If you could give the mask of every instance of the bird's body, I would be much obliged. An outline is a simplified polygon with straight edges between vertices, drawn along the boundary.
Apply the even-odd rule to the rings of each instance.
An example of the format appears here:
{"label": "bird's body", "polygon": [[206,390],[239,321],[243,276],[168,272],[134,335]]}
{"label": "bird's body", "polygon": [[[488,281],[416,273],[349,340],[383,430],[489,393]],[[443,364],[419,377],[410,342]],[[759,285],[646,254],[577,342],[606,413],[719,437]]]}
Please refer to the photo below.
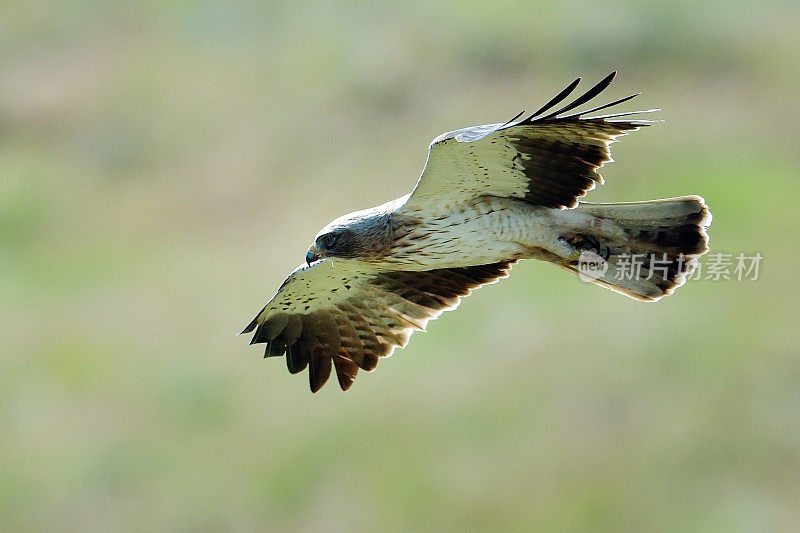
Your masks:
{"label": "bird's body", "polygon": [[[404,203],[390,216],[388,222],[393,228],[392,243],[381,260],[385,264],[406,270],[423,270],[491,263],[499,260],[520,258],[523,254],[520,242],[512,235],[533,234],[535,222],[534,214],[515,206],[516,201],[491,197],[482,197],[460,202],[443,202],[432,204],[427,213],[418,208],[404,209]],[[514,212],[523,213],[527,221],[512,216]]]}
{"label": "bird's body", "polygon": [[[267,342],[266,356],[285,355],[292,374],[308,366],[312,392],[320,389],[334,367],[342,389],[349,388],[359,368],[372,371],[380,357],[390,355],[396,346],[405,346],[413,330],[424,329],[428,321],[453,308],[474,288],[504,277],[514,262],[533,257],[576,272],[585,253],[602,261],[604,270],[594,273],[590,281],[643,301],[655,301],[684,283],[699,257],[708,250],[705,229],[711,217],[701,197],[693,196],[642,202],[607,204],[578,203],[578,198],[603,180],[596,170],[610,159],[608,145],[618,136],[646,125],[651,121],[608,119],[633,113],[581,118],[584,113],[562,114],[590,100],[610,83],[613,74],[573,102],[555,112],[544,114],[574,90],[577,80],[530,117],[521,121],[467,128],[442,135],[431,142],[427,164],[413,192],[383,205],[342,216],[321,229],[307,254],[307,264],[297,268],[244,332],[256,331],[251,343]],[[635,277],[622,276],[627,260],[638,255],[642,262]],[[625,101],[628,97],[588,112]]]}
{"label": "bird's body", "polygon": [[378,258],[381,265],[406,270],[427,270],[437,268],[460,267],[526,258],[536,249],[567,250],[558,240],[559,230],[571,223],[578,223],[581,217],[572,212],[532,205],[519,200],[486,196],[459,202],[452,201],[432,204],[427,212],[414,208],[408,209],[402,202],[406,197],[392,202],[399,207],[380,222],[392,228],[392,238],[383,255]]}

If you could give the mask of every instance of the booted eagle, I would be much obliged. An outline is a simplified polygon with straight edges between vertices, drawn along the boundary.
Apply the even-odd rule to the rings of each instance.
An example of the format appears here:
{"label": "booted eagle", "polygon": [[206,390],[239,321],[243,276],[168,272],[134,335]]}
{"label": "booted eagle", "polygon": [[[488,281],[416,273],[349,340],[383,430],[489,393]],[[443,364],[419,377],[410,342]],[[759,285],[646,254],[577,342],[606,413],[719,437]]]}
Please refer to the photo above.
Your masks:
{"label": "booted eagle", "polygon": [[[265,357],[285,356],[289,372],[295,374],[307,368],[312,392],[319,390],[334,370],[343,391],[349,389],[360,369],[371,371],[398,346],[404,347],[415,330],[424,330],[429,321],[458,306],[461,299],[476,288],[507,276],[514,262],[533,257],[577,273],[583,253],[602,260],[604,269],[594,271],[589,281],[638,300],[654,302],[682,285],[707,247],[710,214],[701,196],[693,196],[629,203],[590,203],[577,201],[603,180],[597,169],[611,160],[609,146],[617,137],[656,121],[625,118],[654,110],[583,116],[631,100],[636,94],[580,112],[572,111],[606,90],[616,73],[612,73],[579,97],[559,107],[578,86],[579,78],[528,117],[519,120],[521,113],[506,123],[476,126],[445,133],[430,142],[427,163],[412,193],[385,204],[342,216],[321,229],[310,247],[304,264],[293,271],[262,310],[242,333],[255,332],[250,344],[266,343]],[[643,258],[635,276],[620,275],[632,256]]]}

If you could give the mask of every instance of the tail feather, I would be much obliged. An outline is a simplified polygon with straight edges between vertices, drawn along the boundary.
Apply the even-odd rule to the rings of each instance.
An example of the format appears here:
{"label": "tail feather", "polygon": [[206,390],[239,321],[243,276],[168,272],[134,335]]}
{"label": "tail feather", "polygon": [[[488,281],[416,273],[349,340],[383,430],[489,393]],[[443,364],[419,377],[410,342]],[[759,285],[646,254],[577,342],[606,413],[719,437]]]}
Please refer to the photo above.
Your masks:
{"label": "tail feather", "polygon": [[581,203],[575,211],[591,216],[591,224],[578,226],[562,238],[581,252],[578,258],[561,265],[578,273],[584,279],[639,300],[656,301],[681,286],[696,267],[698,258],[708,251],[708,235],[705,228],[710,225],[712,217],[703,199],[697,195],[676,198],[628,203]]}

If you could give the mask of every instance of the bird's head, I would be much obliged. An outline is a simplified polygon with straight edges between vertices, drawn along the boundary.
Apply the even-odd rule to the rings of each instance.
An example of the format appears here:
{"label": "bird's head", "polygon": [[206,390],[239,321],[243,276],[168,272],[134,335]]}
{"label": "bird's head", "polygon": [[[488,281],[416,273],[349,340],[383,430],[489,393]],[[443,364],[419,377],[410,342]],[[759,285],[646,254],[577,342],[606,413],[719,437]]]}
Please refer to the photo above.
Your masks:
{"label": "bird's head", "polygon": [[308,265],[318,260],[328,257],[347,257],[352,256],[353,240],[353,236],[351,231],[341,228],[328,230],[327,228],[318,234],[314,241],[309,248],[305,258]]}
{"label": "bird's head", "polygon": [[383,253],[389,243],[390,234],[388,216],[384,213],[377,213],[373,210],[366,210],[347,215],[333,221],[320,231],[309,248],[306,257],[307,264],[326,258],[353,258],[368,260]]}

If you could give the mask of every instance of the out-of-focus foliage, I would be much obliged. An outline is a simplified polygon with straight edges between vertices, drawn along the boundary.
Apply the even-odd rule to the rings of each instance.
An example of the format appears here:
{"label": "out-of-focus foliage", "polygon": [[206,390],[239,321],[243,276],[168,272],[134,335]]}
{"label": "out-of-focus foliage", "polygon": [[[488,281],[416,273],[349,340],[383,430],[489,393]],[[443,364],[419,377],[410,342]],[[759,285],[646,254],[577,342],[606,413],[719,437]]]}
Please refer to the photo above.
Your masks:
{"label": "out-of-focus foliage", "polygon": [[[790,2],[491,2],[333,3],[311,2],[40,2],[4,1],[0,18],[0,529],[366,529],[471,528],[653,530],[767,530],[800,528],[800,352],[798,344],[798,83],[800,6]],[[332,383],[313,397],[304,381],[235,336],[294,267],[317,230],[338,215],[408,193],[424,163],[427,141],[445,130],[508,119],[524,107],[534,109],[579,74],[591,83],[616,68],[621,72],[608,98],[644,91],[628,108],[661,107],[665,123],[623,139],[592,201],[635,200],[694,193],[703,195],[713,210],[712,251],[764,255],[758,281],[694,281],[657,305],[645,305],[585,284],[546,264],[517,265],[511,278],[477,293],[444,317],[343,395]]]}

